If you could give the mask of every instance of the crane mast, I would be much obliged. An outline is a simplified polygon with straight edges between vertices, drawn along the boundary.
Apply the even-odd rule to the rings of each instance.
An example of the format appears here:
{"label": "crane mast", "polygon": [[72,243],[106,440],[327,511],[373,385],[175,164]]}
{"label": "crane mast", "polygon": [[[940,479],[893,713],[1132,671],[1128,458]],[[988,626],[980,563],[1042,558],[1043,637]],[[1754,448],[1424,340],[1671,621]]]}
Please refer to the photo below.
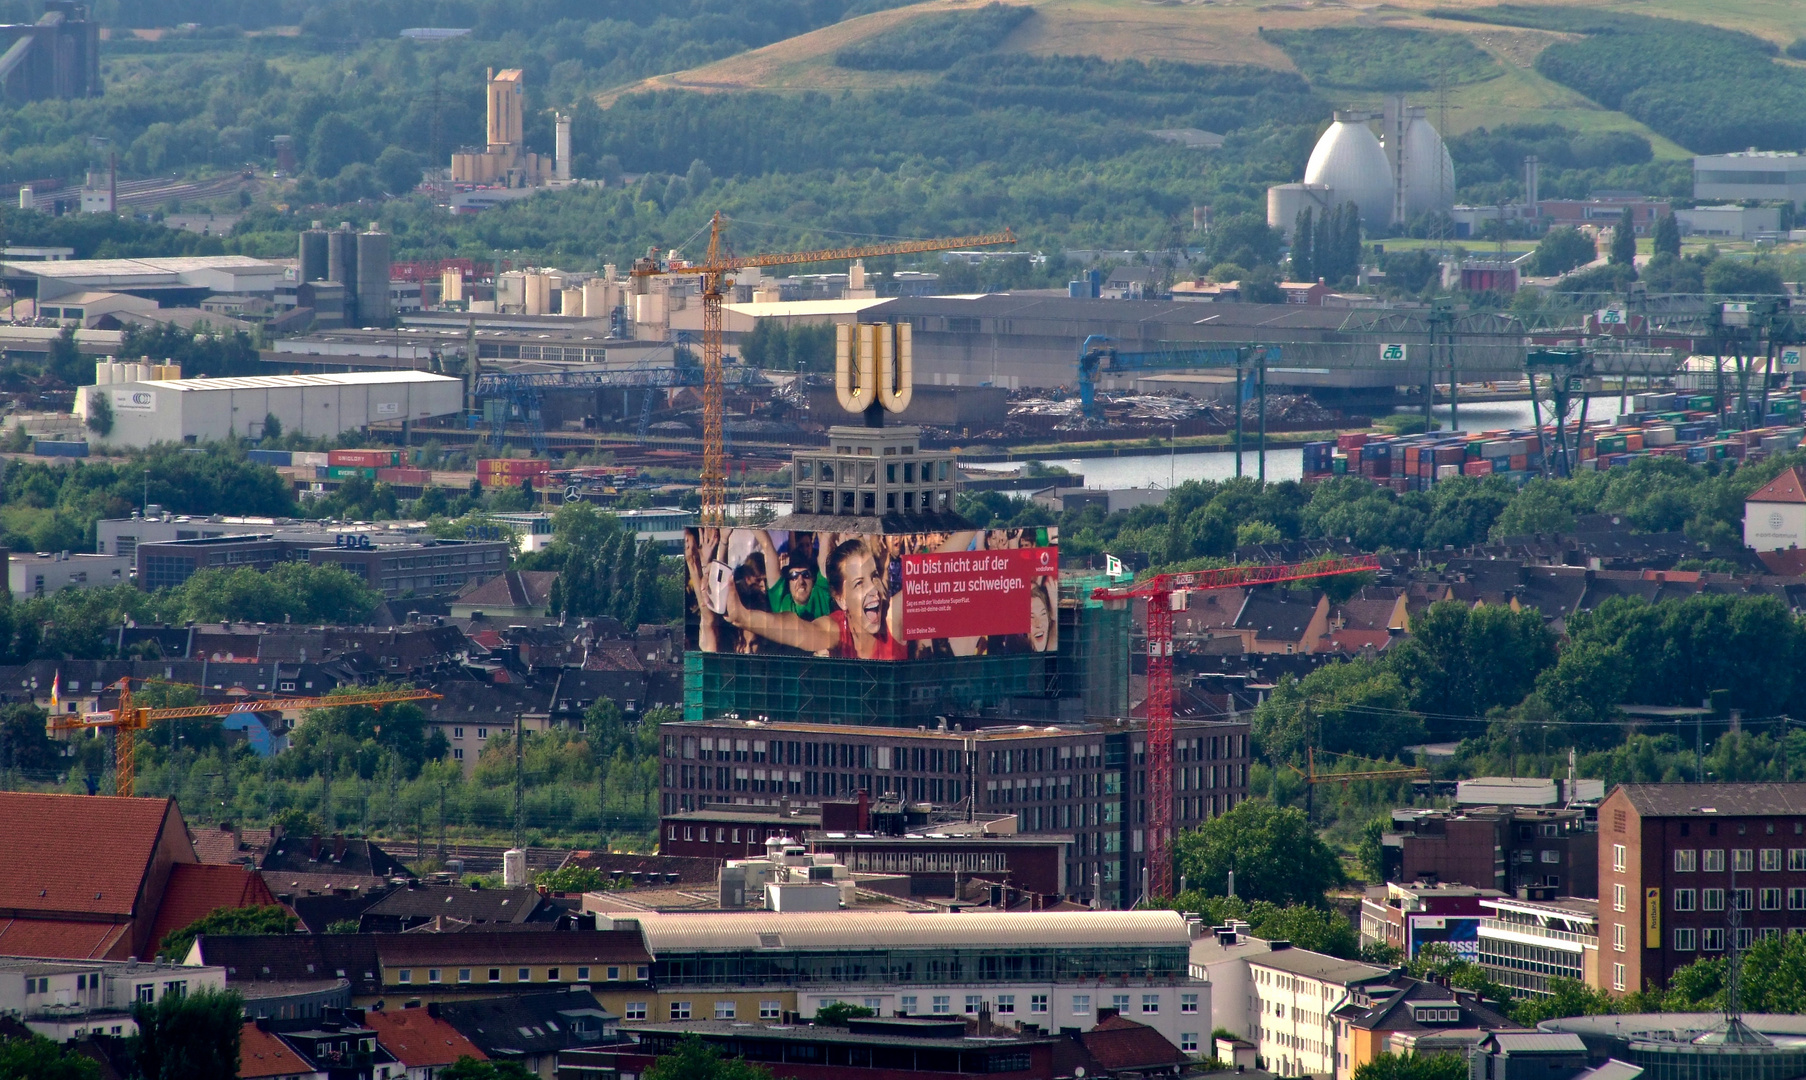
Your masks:
{"label": "crane mast", "polygon": [[158,720],[222,716],[238,712],[290,711],[297,709],[391,704],[398,702],[437,699],[442,695],[426,690],[405,690],[260,700],[250,699],[239,702],[206,705],[153,708],[133,706],[129,677],[114,685],[119,691],[119,699],[115,709],[78,716],[52,716],[46,726],[51,730],[91,730],[108,727],[115,730],[115,794],[127,797],[134,795],[137,733],[147,729]]}
{"label": "crane mast", "polygon": [[1138,598],[1146,601],[1147,822],[1146,859],[1149,898],[1166,898],[1173,895],[1172,847],[1174,827],[1173,784],[1174,733],[1173,628],[1175,611],[1189,592],[1293,581],[1378,570],[1378,559],[1371,555],[1329,557],[1304,563],[1239,567],[1159,575],[1129,586],[1097,588],[1092,596],[1110,606],[1125,605]]}

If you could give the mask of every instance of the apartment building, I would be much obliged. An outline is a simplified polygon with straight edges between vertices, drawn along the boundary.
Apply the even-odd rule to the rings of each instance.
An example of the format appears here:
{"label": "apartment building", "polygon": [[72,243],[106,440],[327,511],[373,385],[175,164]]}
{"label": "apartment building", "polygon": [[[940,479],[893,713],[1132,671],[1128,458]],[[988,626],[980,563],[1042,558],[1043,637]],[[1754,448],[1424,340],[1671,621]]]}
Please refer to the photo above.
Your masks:
{"label": "apartment building", "polygon": [[1356,987],[1385,981],[1391,974],[1388,969],[1290,947],[1276,941],[1269,943],[1269,953],[1248,956],[1250,996],[1250,1037],[1256,1044],[1261,1067],[1283,1077],[1317,1076],[1336,1072],[1348,1049],[1338,1043],[1333,1014],[1349,1002]]}
{"label": "apartment building", "polygon": [[1603,986],[1614,993],[1665,986],[1677,967],[1724,954],[1732,944],[1745,948],[1755,939],[1806,929],[1806,783],[1626,784],[1612,790],[1600,807],[1598,928]]}
{"label": "apartment building", "polygon": [[1600,989],[1599,914],[1597,900],[1571,897],[1534,897],[1527,888],[1521,896],[1483,898],[1479,903],[1487,913],[1478,926],[1478,962],[1492,980],[1509,987],[1519,996],[1545,996],[1551,993],[1551,980],[1564,977]]}

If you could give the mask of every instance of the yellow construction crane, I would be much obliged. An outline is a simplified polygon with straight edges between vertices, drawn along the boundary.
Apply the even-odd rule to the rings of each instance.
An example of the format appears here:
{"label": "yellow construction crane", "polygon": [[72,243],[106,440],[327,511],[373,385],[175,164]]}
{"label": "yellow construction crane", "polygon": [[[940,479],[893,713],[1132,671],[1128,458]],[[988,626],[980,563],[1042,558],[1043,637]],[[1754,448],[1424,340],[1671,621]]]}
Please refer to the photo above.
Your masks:
{"label": "yellow construction crane", "polygon": [[704,407],[704,446],[700,491],[702,525],[725,524],[726,474],[722,429],[722,388],[723,380],[722,311],[724,291],[734,284],[729,274],[738,269],[835,261],[1017,243],[1011,230],[967,237],[901,241],[853,247],[735,257],[723,251],[724,218],[717,210],[711,221],[708,254],[700,264],[662,264],[654,254],[636,261],[630,272],[633,278],[698,276],[703,300]]}
{"label": "yellow construction crane", "polygon": [[52,730],[115,728],[116,795],[131,797],[134,793],[136,734],[160,720],[220,716],[241,712],[287,711],[296,709],[388,704],[397,702],[437,699],[442,695],[426,690],[405,690],[317,697],[284,698],[181,707],[151,708],[132,706],[129,679],[122,679],[108,689],[119,689],[119,700],[115,709],[78,716],[51,716],[47,726]]}
{"label": "yellow construction crane", "polygon": [[1315,747],[1307,747],[1307,772],[1294,765],[1288,766],[1309,784],[1341,783],[1345,788],[1350,781],[1359,780],[1403,779],[1427,779],[1431,775],[1425,768],[1410,766],[1400,766],[1393,763],[1347,754],[1338,754],[1326,751],[1326,755],[1379,765],[1383,768],[1345,773],[1319,773],[1315,768]]}

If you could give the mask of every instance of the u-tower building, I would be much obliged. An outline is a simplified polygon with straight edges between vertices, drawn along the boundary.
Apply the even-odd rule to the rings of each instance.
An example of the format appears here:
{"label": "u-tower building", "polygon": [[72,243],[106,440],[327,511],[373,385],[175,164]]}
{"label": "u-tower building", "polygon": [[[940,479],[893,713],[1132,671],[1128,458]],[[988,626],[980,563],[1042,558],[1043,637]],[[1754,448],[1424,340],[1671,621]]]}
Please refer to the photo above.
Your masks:
{"label": "u-tower building", "polygon": [[[1057,528],[978,529],[957,513],[958,469],[951,452],[922,449],[918,428],[882,426],[883,411],[906,411],[910,328],[904,323],[842,329],[840,402],[867,424],[831,428],[828,447],[794,454],[792,512],[764,527],[698,528],[686,533],[685,716],[663,728],[661,810],[665,815],[709,809],[727,858],[742,840],[720,812],[746,805],[749,828],[772,819],[754,808],[869,798],[986,815],[1015,814],[1020,833],[1066,839],[1065,895],[1107,907],[1127,907],[1141,894],[1147,806],[1145,720],[1131,712],[1133,614],[1090,599],[1104,575],[1060,568]],[[1226,811],[1246,796],[1249,746],[1245,721],[1180,721],[1175,724],[1174,818],[1182,829]]]}

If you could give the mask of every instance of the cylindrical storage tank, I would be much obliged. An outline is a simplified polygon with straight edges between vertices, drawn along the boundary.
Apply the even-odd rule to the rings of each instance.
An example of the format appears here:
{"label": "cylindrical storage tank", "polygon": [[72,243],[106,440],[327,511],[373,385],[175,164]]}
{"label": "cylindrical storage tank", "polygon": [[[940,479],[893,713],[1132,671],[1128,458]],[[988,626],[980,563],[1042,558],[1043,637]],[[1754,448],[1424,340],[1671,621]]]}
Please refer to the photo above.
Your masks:
{"label": "cylindrical storage tank", "polygon": [[582,286],[582,305],[581,312],[585,317],[594,318],[608,316],[611,306],[608,302],[608,283],[599,279],[590,279]]}
{"label": "cylindrical storage tank", "polygon": [[373,230],[359,234],[357,238],[356,278],[359,320],[366,325],[387,325],[391,317],[389,293],[391,265],[390,256],[390,236],[386,233]]}
{"label": "cylindrical storage tank", "polygon": [[356,278],[356,236],[345,227],[328,232],[328,280],[344,284],[348,294],[355,294]]}
{"label": "cylindrical storage tank", "polygon": [[1305,184],[1324,184],[1332,189],[1335,204],[1356,203],[1366,228],[1376,231],[1387,228],[1392,222],[1393,182],[1391,167],[1381,143],[1368,126],[1366,114],[1337,112],[1332,123],[1315,146],[1308,161],[1304,177]]}
{"label": "cylindrical storage tank", "polygon": [[124,383],[132,380],[134,373],[133,365],[125,362],[116,362],[111,365],[111,382],[116,383]]}
{"label": "cylindrical storage tank", "polygon": [[134,369],[132,377],[135,381],[151,381],[153,378],[153,365],[147,362],[143,362],[132,365]]}
{"label": "cylindrical storage tank", "polygon": [[330,276],[328,233],[316,224],[315,228],[303,231],[299,235],[299,274],[301,282],[308,282],[328,280]]}
{"label": "cylindrical storage tank", "polygon": [[526,851],[519,848],[510,848],[503,853],[503,882],[505,887],[523,887],[527,885]]}
{"label": "cylindrical storage tank", "polygon": [[107,360],[100,360],[95,363],[96,374],[95,385],[110,385],[112,381],[112,371],[113,365]]}
{"label": "cylindrical storage tank", "polygon": [[584,291],[580,288],[565,288],[561,294],[561,314],[568,316],[581,316],[584,311]]}
{"label": "cylindrical storage tank", "polygon": [[1267,194],[1267,222],[1270,227],[1281,231],[1289,244],[1300,212],[1310,208],[1315,221],[1331,204],[1334,194],[1327,185],[1292,183],[1269,187]]}
{"label": "cylindrical storage tank", "polygon": [[548,279],[546,275],[529,272],[524,277],[524,292],[523,313],[530,315],[546,315]]}

